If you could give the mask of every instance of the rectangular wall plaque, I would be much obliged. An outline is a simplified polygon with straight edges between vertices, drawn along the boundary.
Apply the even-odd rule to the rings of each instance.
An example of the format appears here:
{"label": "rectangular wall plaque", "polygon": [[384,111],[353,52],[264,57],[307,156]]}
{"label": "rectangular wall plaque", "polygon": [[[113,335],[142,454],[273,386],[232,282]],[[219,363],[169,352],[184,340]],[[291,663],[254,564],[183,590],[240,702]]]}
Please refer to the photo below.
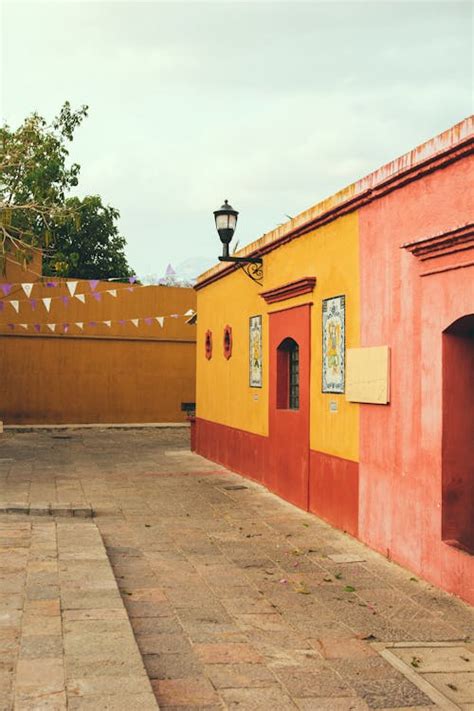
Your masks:
{"label": "rectangular wall plaque", "polygon": [[342,295],[323,300],[322,305],[322,393],[343,393],[345,385],[345,296]]}
{"label": "rectangular wall plaque", "polygon": [[390,350],[388,346],[353,348],[347,350],[347,365],[346,400],[353,402],[381,404],[387,404],[390,400]]}
{"label": "rectangular wall plaque", "polygon": [[250,317],[249,322],[249,383],[250,387],[262,387],[262,316],[260,315]]}

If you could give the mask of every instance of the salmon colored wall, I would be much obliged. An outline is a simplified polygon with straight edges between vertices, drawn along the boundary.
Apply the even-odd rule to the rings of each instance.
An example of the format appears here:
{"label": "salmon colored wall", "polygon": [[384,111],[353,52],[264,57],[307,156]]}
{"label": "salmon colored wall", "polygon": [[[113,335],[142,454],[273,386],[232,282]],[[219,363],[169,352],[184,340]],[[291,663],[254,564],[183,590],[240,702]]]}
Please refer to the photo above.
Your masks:
{"label": "salmon colored wall", "polygon": [[[311,404],[310,445],[312,449],[357,461],[359,440],[358,421],[358,405],[346,402],[344,395],[321,394],[321,355],[322,299],[341,294],[346,294],[346,347],[359,346],[359,285],[358,214],[351,214],[287,244],[264,257],[264,287],[258,287],[241,270],[198,290],[197,394],[197,415],[201,418],[257,434],[268,435],[268,314],[312,301],[311,348],[312,357],[310,398]],[[249,333],[248,318],[257,314],[263,314],[263,385],[261,389],[249,387],[248,347]],[[259,293],[299,279],[303,276],[316,276],[317,282],[312,294],[306,294],[274,304],[266,304]],[[223,329],[228,323],[233,329],[233,354],[228,361],[223,356]],[[205,357],[204,340],[207,329],[213,332],[213,357],[209,361]],[[338,400],[338,413],[329,412],[329,400]]]}
{"label": "salmon colored wall", "polygon": [[[375,201],[360,211],[360,259],[362,316],[361,325],[361,346],[387,345],[391,346],[391,401],[389,406],[360,405],[360,508],[359,535],[365,541],[433,582],[474,602],[474,558],[447,545],[441,541],[442,399],[442,331],[458,318],[474,311],[474,266],[421,277],[420,271],[428,266],[400,245],[447,231],[471,221],[474,210],[473,195],[466,188],[473,180],[473,158],[450,165],[387,195],[383,200]],[[452,265],[468,260],[469,253],[465,251],[449,255]]]}
{"label": "salmon colored wall", "polygon": [[[137,286],[130,292],[127,284],[100,282],[95,291],[102,292],[101,302],[89,297],[84,304],[72,298],[66,306],[60,299],[53,299],[48,314],[39,299],[69,294],[64,283],[54,289],[37,282],[31,294],[38,302],[33,311],[20,285],[15,285],[6,299],[0,317],[0,418],[7,424],[54,424],[65,423],[181,421],[186,418],[180,409],[181,402],[195,402],[195,327],[185,323],[184,313],[195,306],[196,296],[194,290],[174,287]],[[156,321],[149,326],[140,321],[138,328],[131,323],[119,326],[118,319],[179,314],[179,318],[166,318],[162,329]],[[35,281],[38,276],[21,271],[7,272],[8,281]],[[76,293],[91,294],[88,281],[79,281]],[[11,298],[20,300],[20,311],[17,315],[8,302]],[[103,324],[90,327],[88,321],[112,320],[112,327]],[[47,322],[59,324],[54,335],[46,326]],[[110,288],[117,288],[117,298],[103,292]],[[85,322],[84,332],[74,325],[76,321]],[[40,333],[34,333],[32,325],[40,323]],[[29,323],[28,331],[22,330],[18,323]],[[16,323],[14,332],[8,329],[7,323]],[[70,323],[68,332],[64,334],[63,323]]]}

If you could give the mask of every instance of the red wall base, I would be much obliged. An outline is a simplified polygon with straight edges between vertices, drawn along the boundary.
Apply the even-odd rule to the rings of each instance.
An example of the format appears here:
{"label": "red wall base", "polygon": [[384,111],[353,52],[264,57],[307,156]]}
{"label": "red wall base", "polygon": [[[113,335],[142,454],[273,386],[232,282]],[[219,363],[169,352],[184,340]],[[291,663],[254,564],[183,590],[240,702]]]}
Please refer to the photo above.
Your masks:
{"label": "red wall base", "polygon": [[225,466],[231,470],[255,480],[263,483],[266,463],[266,456],[268,439],[263,436],[254,434],[238,429],[208,421],[200,418],[196,418],[195,427],[195,452],[209,459]]}
{"label": "red wall base", "polygon": [[359,494],[359,463],[311,450],[310,456],[309,510],[330,523],[330,524],[347,532],[356,537],[358,536]]}
{"label": "red wall base", "polygon": [[[309,501],[309,510],[325,520],[332,525],[345,531],[354,536],[358,536],[359,465],[355,462],[310,450]],[[269,454],[270,440],[266,437],[254,434],[238,429],[197,418],[193,426],[195,430],[193,439],[197,453],[238,473],[264,484],[272,480],[269,470],[271,465]]]}

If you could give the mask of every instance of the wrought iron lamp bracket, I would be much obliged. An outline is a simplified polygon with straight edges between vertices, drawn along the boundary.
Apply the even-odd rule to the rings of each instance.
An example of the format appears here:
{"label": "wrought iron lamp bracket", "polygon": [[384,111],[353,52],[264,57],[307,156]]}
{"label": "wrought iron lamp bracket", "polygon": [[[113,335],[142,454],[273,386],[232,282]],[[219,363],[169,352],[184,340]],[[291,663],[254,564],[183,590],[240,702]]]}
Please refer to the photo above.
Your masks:
{"label": "wrought iron lamp bracket", "polygon": [[241,257],[223,256],[218,258],[222,262],[230,262],[238,265],[249,278],[259,285],[263,287],[263,259],[250,257],[249,258]]}

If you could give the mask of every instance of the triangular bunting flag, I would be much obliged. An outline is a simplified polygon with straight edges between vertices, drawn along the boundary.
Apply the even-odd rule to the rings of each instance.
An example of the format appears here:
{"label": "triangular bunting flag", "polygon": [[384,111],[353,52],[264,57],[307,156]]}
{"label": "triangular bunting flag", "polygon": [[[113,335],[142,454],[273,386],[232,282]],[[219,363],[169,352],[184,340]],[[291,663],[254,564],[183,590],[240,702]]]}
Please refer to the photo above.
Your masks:
{"label": "triangular bunting flag", "polygon": [[131,322],[137,327],[138,327],[139,321],[139,319],[131,319]]}
{"label": "triangular bunting flag", "polygon": [[72,298],[74,296],[76,288],[77,288],[78,281],[69,281],[71,282],[67,282],[66,284]]}
{"label": "triangular bunting flag", "polygon": [[163,327],[164,323],[164,317],[160,316],[159,315],[156,319],[160,326]]}
{"label": "triangular bunting flag", "polygon": [[84,323],[82,322],[76,322],[75,325],[82,330],[83,328]]}
{"label": "triangular bunting flag", "polygon": [[29,328],[28,327],[28,324],[22,323],[21,323],[18,325],[25,329]]}
{"label": "triangular bunting flag", "polygon": [[16,312],[17,314],[19,311],[19,301],[17,300],[10,300],[10,302],[9,302]]}
{"label": "triangular bunting flag", "polygon": [[137,278],[135,275],[130,277],[129,278],[129,283],[132,284],[136,282]]}
{"label": "triangular bunting flag", "polygon": [[101,301],[102,295],[100,292],[95,292],[91,295],[98,301]]}
{"label": "triangular bunting flag", "polygon": [[49,323],[45,325],[53,332],[55,331],[56,326],[57,325],[53,323]]}
{"label": "triangular bunting flag", "polygon": [[10,292],[12,288],[12,285],[8,283],[4,283],[0,285],[0,288],[5,296],[7,296]]}
{"label": "triangular bunting flag", "polygon": [[186,316],[190,316],[194,315],[195,311],[193,309],[189,309],[184,315]]}
{"label": "triangular bunting flag", "polygon": [[118,296],[117,295],[117,290],[115,289],[110,289],[112,290],[107,290],[107,293],[114,297]]}
{"label": "triangular bunting flag", "polygon": [[51,311],[50,310],[51,304],[51,297],[46,297],[41,299],[47,312]]}
{"label": "triangular bunting flag", "polygon": [[85,303],[85,294],[75,294],[75,298],[82,302],[83,303]]}
{"label": "triangular bunting flag", "polygon": [[30,297],[32,291],[33,285],[33,283],[22,283],[21,285],[23,289],[23,290],[27,297]]}
{"label": "triangular bunting flag", "polygon": [[145,316],[144,321],[146,325],[151,325],[152,323],[152,318],[150,317],[146,317]]}
{"label": "triangular bunting flag", "polygon": [[94,291],[99,283],[99,280],[89,280],[89,284],[91,291]]}
{"label": "triangular bunting flag", "polygon": [[30,299],[29,298],[29,302],[32,310],[35,310],[37,305],[37,299],[32,299],[34,298]]}
{"label": "triangular bunting flag", "polygon": [[103,324],[109,327],[110,329],[111,325],[111,321],[110,320],[107,320],[103,321]]}
{"label": "triangular bunting flag", "polygon": [[174,276],[176,273],[171,264],[168,264],[165,274],[165,276],[169,277],[170,276]]}
{"label": "triangular bunting flag", "polygon": [[34,330],[39,333],[40,331],[40,324],[34,324]]}

